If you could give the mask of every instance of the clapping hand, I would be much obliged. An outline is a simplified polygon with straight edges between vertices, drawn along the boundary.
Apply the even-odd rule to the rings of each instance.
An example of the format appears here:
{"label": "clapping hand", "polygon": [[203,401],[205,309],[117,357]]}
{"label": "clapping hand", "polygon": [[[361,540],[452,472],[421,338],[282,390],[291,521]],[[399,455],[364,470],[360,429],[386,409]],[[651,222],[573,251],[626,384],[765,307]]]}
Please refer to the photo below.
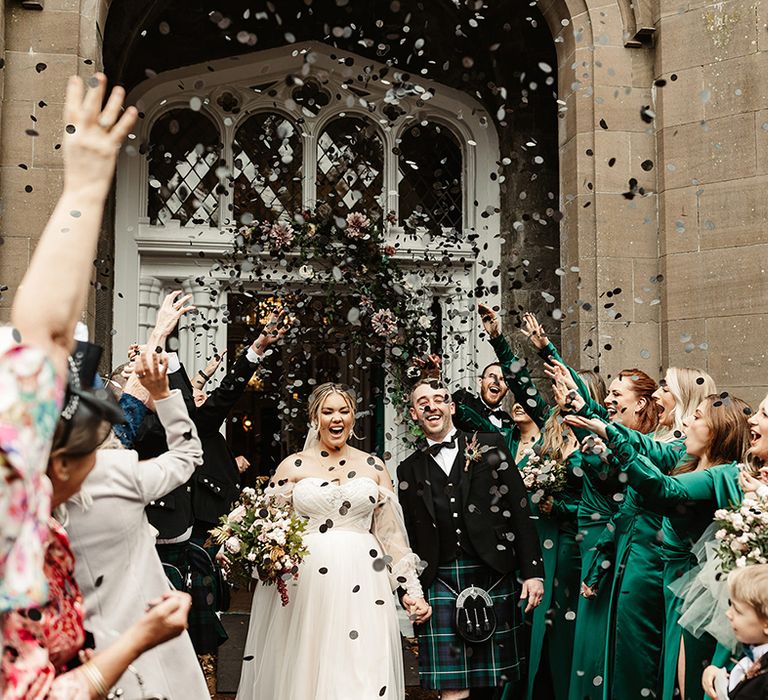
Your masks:
{"label": "clapping hand", "polygon": [[407,594],[402,599],[403,606],[406,610],[412,623],[415,624],[422,624],[428,621],[432,614],[432,607],[422,598],[415,599]]}
{"label": "clapping hand", "polygon": [[489,307],[481,303],[482,304],[478,304],[478,312],[481,318],[485,330],[492,339],[500,335],[500,322],[497,314]]}
{"label": "clapping hand", "polygon": [[538,321],[535,315],[529,311],[523,314],[521,331],[530,342],[539,350],[546,348],[549,342],[547,335],[543,327]]}

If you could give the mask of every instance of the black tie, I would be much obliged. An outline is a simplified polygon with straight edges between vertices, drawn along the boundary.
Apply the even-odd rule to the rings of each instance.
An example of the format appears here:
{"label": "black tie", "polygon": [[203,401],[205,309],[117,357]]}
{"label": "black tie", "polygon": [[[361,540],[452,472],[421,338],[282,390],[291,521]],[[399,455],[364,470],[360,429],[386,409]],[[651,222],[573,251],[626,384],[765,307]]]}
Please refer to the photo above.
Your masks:
{"label": "black tie", "polygon": [[505,416],[505,412],[501,409],[498,409],[490,411],[489,416],[490,417],[494,417],[498,419],[503,422]]}
{"label": "black tie", "polygon": [[427,446],[427,451],[430,455],[434,457],[438,455],[440,451],[444,448],[451,449],[455,447],[455,438],[450,440],[439,443]]}

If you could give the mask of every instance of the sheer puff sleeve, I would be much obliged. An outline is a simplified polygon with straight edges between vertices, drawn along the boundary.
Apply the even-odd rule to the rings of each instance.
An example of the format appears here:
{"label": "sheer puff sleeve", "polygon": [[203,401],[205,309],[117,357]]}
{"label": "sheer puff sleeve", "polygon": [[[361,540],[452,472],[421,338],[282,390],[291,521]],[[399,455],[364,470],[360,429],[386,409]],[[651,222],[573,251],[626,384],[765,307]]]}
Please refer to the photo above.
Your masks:
{"label": "sheer puff sleeve", "polygon": [[419,576],[426,566],[410,548],[402,510],[393,491],[379,485],[379,500],[373,513],[372,532],[383,550],[388,567],[392,589],[402,588],[412,598],[419,599],[424,597]]}

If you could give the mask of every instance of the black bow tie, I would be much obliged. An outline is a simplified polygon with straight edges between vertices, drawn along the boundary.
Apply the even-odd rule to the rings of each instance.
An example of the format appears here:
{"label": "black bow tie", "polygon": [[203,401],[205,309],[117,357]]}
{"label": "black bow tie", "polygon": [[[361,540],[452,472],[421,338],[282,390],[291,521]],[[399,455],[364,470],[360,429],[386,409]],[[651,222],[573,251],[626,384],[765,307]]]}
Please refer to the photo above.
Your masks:
{"label": "black bow tie", "polygon": [[494,417],[500,419],[498,420],[503,420],[505,417],[505,411],[502,409],[496,409],[489,411],[489,417]]}
{"label": "black bow tie", "polygon": [[450,439],[452,440],[442,442],[427,446],[426,450],[430,455],[434,457],[438,455],[440,451],[444,448],[451,449],[455,447],[455,439]]}

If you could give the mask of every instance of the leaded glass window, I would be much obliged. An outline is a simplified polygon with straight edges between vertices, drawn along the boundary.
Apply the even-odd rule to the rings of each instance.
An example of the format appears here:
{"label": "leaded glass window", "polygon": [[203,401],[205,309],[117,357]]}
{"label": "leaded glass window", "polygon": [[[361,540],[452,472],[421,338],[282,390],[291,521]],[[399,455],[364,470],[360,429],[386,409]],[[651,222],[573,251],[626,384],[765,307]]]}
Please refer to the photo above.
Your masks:
{"label": "leaded glass window", "polygon": [[399,217],[402,222],[432,230],[452,229],[456,231],[462,230],[463,200],[462,173],[463,169],[461,148],[453,133],[446,127],[433,123],[420,124],[411,127],[403,133],[398,147]]}
{"label": "leaded glass window", "polygon": [[164,225],[171,220],[179,220],[183,226],[202,225],[217,225],[219,217],[219,196],[223,191],[216,171],[221,164],[221,152],[220,137],[216,125],[204,114],[188,109],[172,109],[161,116],[154,124],[150,136],[148,154],[149,169],[148,214],[151,223]]}
{"label": "leaded glass window", "polygon": [[382,215],[383,180],[384,166],[384,149],[381,137],[374,124],[362,117],[347,116],[334,119],[325,128],[317,141],[317,168],[316,173],[317,199],[330,205],[336,215],[344,217],[351,212],[361,212],[373,220],[379,220]]}
{"label": "leaded glass window", "polygon": [[258,220],[290,215],[302,208],[302,139],[300,130],[292,121],[283,115],[272,113],[262,113],[250,117],[238,128],[233,142],[234,214],[237,221],[241,221],[244,214],[251,214]]}

